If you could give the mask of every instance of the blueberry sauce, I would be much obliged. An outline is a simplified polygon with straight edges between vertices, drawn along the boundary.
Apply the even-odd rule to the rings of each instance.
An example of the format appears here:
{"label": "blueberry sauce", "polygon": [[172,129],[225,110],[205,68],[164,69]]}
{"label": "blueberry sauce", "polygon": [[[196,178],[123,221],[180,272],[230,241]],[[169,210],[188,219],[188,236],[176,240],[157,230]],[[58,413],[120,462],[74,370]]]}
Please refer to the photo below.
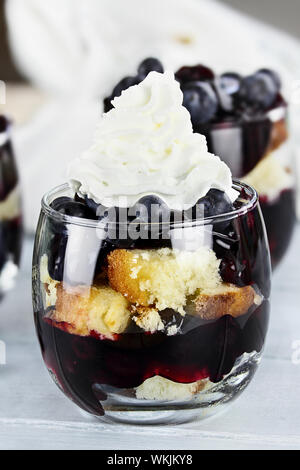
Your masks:
{"label": "blueberry sauce", "polygon": [[295,199],[296,197],[294,189],[287,189],[282,191],[275,201],[269,201],[267,197],[263,196],[260,197],[260,203],[267,229],[271,254],[272,266],[274,270],[278,264],[279,264],[287,250],[291,241],[296,221],[296,204]]}
{"label": "blueberry sauce", "polygon": [[75,401],[78,405],[94,414],[102,415],[102,408],[98,401],[105,401],[105,392],[99,397],[101,386],[109,385],[121,389],[127,389],[138,387],[147,379],[158,375],[178,383],[189,383],[208,378],[213,382],[219,382],[231,371],[237,359],[245,353],[260,352],[263,348],[269,320],[269,303],[266,301],[254,311],[236,319],[226,316],[214,322],[206,322],[186,316],[180,334],[170,337],[162,333],[148,334],[144,332],[119,335],[116,341],[102,340],[92,337],[81,337],[68,333],[65,325],[54,325],[46,319],[37,321],[37,329],[45,363],[58,382],[63,391]]}

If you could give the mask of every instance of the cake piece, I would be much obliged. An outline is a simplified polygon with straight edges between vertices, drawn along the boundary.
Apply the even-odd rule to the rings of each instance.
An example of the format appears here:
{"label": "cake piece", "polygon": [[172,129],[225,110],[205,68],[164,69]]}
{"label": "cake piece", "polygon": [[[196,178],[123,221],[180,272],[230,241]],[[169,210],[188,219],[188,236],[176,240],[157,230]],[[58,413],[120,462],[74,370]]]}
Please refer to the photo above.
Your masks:
{"label": "cake piece", "polygon": [[87,287],[83,286],[71,287],[64,286],[60,283],[57,287],[57,297],[55,310],[51,313],[51,319],[58,323],[66,323],[70,325],[73,333],[83,336],[88,336],[93,332],[107,337],[111,337],[115,334],[123,333],[127,327],[131,316],[128,301],[120,294],[107,287]]}
{"label": "cake piece", "polygon": [[267,153],[274,151],[280,147],[287,140],[289,136],[286,120],[282,119],[283,120],[273,122],[272,124],[272,128],[270,141],[270,145],[268,150]]}
{"label": "cake piece", "polygon": [[184,307],[189,296],[193,296],[198,289],[212,289],[218,287],[221,283],[219,268],[220,262],[213,251],[204,246],[193,252],[181,251],[168,249],[152,250],[115,250],[108,257],[108,277],[110,286],[123,295],[131,302],[138,306],[153,307],[160,311],[170,308],[184,315]]}
{"label": "cake piece", "polygon": [[201,292],[197,297],[195,301],[195,314],[205,320],[215,320],[227,315],[229,315],[235,318],[245,314],[249,310],[252,305],[260,305],[262,300],[260,296],[256,294],[255,290],[251,286],[239,287],[229,284],[224,284],[213,290],[208,289]]}
{"label": "cake piece", "polygon": [[41,259],[40,268],[40,278],[45,287],[46,299],[45,297],[46,308],[53,307],[50,316],[51,320],[57,323],[67,324],[69,333],[85,336],[89,336],[92,332],[111,338],[116,334],[123,333],[128,326],[131,316],[129,309],[129,301],[119,293],[107,286],[79,286],[73,287],[61,282],[56,281],[51,278],[48,271],[48,258],[45,254]]}
{"label": "cake piece", "polygon": [[150,307],[137,307],[132,305],[130,309],[133,315],[132,319],[133,319],[138,326],[142,329],[147,332],[153,333],[164,330],[164,324],[161,319],[159,312],[155,309]]}
{"label": "cake piece", "polygon": [[276,155],[276,150],[259,162],[253,170],[246,176],[242,180],[246,183],[252,186],[262,195],[267,195],[270,200],[275,199],[280,193],[284,189],[292,187],[293,183],[293,176],[289,168],[285,168],[280,161],[280,160]]}
{"label": "cake piece", "polygon": [[155,376],[149,379],[148,379],[141,385],[135,389],[136,393],[136,398],[142,400],[160,400],[164,401],[183,400],[192,398],[196,394],[204,389],[208,385],[208,380],[204,379],[193,383],[187,384],[178,383],[167,379],[160,376]]}

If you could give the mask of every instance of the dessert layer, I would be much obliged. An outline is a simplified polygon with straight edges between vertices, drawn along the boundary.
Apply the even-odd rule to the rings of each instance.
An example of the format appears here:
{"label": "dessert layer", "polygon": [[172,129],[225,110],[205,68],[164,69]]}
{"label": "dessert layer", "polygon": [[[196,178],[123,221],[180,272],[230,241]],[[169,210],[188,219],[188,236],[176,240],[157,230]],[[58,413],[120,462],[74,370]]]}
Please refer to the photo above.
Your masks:
{"label": "dessert layer", "polygon": [[57,287],[57,297],[55,309],[50,315],[51,320],[58,323],[63,322],[70,325],[69,332],[83,336],[88,336],[94,333],[107,337],[124,332],[128,326],[131,315],[128,309],[129,305],[126,299],[120,294],[108,287],[86,287],[82,286],[74,287],[65,287],[60,283]]}
{"label": "dessert layer", "polygon": [[166,328],[164,324],[157,309],[146,307],[138,307],[134,305],[131,308],[131,312],[133,315],[132,319],[141,329],[151,333],[154,333],[158,331],[162,331]]}
{"label": "dessert layer", "polygon": [[20,190],[19,186],[16,186],[8,195],[5,200],[0,202],[0,220],[3,221],[7,221],[12,220],[20,216],[21,210],[20,194]]}
{"label": "dessert layer", "polygon": [[48,270],[48,256],[41,257],[40,278],[45,287],[45,305],[49,311],[47,315],[55,324],[73,334],[84,336],[96,335],[114,339],[114,335],[125,333],[131,322],[142,330],[152,333],[163,331],[169,336],[177,335],[183,322],[177,318],[188,314],[203,320],[216,320],[227,315],[237,318],[247,313],[252,306],[259,306],[263,299],[251,286],[239,287],[221,282],[219,271],[219,262],[212,251],[206,249],[191,253],[180,253],[167,249],[160,250],[115,250],[109,257],[109,275],[110,285],[104,284],[105,278],[97,278],[101,285],[86,286],[82,285],[72,286],[51,279]]}
{"label": "dessert layer", "polygon": [[288,140],[289,135],[287,127],[286,119],[283,119],[272,122],[272,128],[271,132],[270,143],[267,153],[277,150],[282,144]]}
{"label": "dessert layer", "polygon": [[267,196],[270,202],[271,201],[275,200],[283,190],[292,188],[294,184],[294,179],[291,171],[289,167],[284,165],[280,158],[280,154],[285,150],[280,147],[280,148],[270,154],[258,163],[254,169],[245,177],[243,179],[244,182],[254,187],[261,196]]}
{"label": "dessert layer", "polygon": [[231,285],[224,285],[224,284],[218,288],[205,290],[199,294],[195,301],[196,309],[196,314],[205,320],[214,320],[222,317],[226,315],[229,315],[235,318],[245,314],[253,304],[260,305],[262,301],[261,296],[256,293],[252,286],[246,286],[241,288]]}
{"label": "dessert layer", "polygon": [[[148,379],[159,376],[176,383],[190,385],[206,379],[213,383],[221,381],[232,369],[237,359],[245,353],[260,352],[263,346],[269,319],[269,303],[265,300],[260,306],[255,308],[242,317],[234,318],[228,315],[215,321],[204,321],[189,315],[184,316],[180,334],[170,336],[161,333],[147,334],[143,331],[130,328],[127,334],[118,335],[113,342],[93,334],[85,336],[75,335],[63,324],[58,324],[45,315],[39,315],[37,319],[42,343],[44,359],[50,370],[55,371],[61,384],[65,384],[66,390],[77,396],[88,400],[94,396],[92,384],[99,384],[99,391],[102,385],[109,385],[122,389],[130,389],[139,387]],[[144,397],[150,397],[150,392],[144,392]],[[176,386],[176,398],[180,393]],[[159,396],[156,389],[155,395]]]}
{"label": "dessert layer", "polygon": [[79,286],[73,287],[51,279],[48,270],[48,258],[45,254],[41,259],[40,274],[41,281],[45,286],[45,300],[46,308],[53,307],[50,312],[49,318],[56,323],[66,323],[68,332],[82,336],[88,336],[94,333],[108,338],[112,338],[114,334],[118,334],[124,332],[128,325],[131,315],[129,308],[130,304],[124,296],[107,286]]}
{"label": "dessert layer", "polygon": [[217,287],[222,283],[219,271],[220,262],[213,251],[205,247],[201,247],[196,252],[182,252],[170,249],[152,250],[115,250],[108,257],[108,276],[111,287],[122,294],[131,302],[144,307],[154,306],[159,310],[170,308],[184,315],[184,307],[189,296],[194,296],[197,290],[208,288],[212,289]]}
{"label": "dessert layer", "polygon": [[160,376],[156,376],[146,380],[142,385],[141,385],[135,389],[137,399],[144,400],[170,401],[177,400],[185,400],[190,399],[196,394],[201,391],[203,391],[209,382],[205,379],[189,384],[183,384],[172,381],[164,378]]}

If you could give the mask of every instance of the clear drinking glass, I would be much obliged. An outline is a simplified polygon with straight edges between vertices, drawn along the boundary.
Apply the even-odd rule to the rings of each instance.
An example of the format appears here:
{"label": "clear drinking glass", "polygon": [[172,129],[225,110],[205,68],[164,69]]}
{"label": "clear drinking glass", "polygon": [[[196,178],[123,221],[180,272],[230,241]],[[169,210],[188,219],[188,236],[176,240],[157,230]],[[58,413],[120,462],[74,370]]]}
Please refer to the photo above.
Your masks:
{"label": "clear drinking glass", "polygon": [[10,130],[11,126],[6,117],[0,115],[0,297],[13,286],[14,279],[17,273],[20,260],[23,230],[21,207],[21,201],[19,181],[10,134]]}
{"label": "clear drinking glass", "polygon": [[[49,372],[60,389],[86,413],[106,420],[139,423],[177,423],[209,416],[220,410],[240,394],[252,379],[260,361],[268,326],[270,286],[270,259],[264,224],[256,192],[249,186],[236,182],[233,187],[240,193],[233,210],[229,213],[203,219],[144,224],[136,229],[136,222],[116,223],[76,218],[64,215],[51,208],[51,202],[62,197],[75,197],[68,184],[52,191],[44,197],[36,237],[33,260],[33,304],[36,328],[44,361]],[[137,239],[133,234],[137,232],[145,234]]]}

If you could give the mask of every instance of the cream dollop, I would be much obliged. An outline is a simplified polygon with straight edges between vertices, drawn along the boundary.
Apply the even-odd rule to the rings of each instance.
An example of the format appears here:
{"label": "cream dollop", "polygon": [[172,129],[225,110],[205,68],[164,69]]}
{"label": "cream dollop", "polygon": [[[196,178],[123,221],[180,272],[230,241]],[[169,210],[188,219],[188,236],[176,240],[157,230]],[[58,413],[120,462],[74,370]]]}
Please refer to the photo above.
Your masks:
{"label": "cream dollop", "polygon": [[189,113],[183,106],[183,95],[178,82],[174,79],[174,74],[167,72],[163,74],[152,72],[143,82],[124,91],[121,96],[113,100],[114,109],[103,115],[96,132],[93,146],[79,158],[73,161],[69,167],[68,178],[76,191],[106,206],[131,207],[144,195],[155,194],[165,201],[172,210],[183,210],[195,205],[198,200],[206,195],[211,188],[219,189],[226,192],[233,201],[236,197],[236,193],[232,188],[232,175],[227,165],[216,156],[209,153],[205,137],[193,131]]}

